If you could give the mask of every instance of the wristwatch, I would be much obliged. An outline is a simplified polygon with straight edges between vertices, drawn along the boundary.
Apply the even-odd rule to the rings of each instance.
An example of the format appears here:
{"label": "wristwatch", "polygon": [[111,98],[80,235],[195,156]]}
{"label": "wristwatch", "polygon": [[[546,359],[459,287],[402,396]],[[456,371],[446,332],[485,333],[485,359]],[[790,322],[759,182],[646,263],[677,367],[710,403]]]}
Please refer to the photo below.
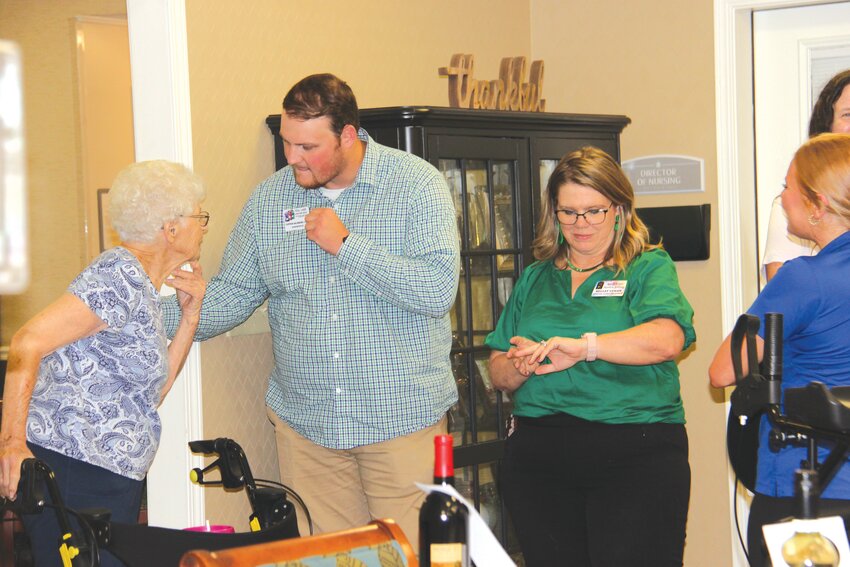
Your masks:
{"label": "wristwatch", "polygon": [[587,345],[586,361],[591,362],[597,359],[598,350],[597,347],[597,333],[593,332],[587,332],[582,335],[582,338],[586,339]]}

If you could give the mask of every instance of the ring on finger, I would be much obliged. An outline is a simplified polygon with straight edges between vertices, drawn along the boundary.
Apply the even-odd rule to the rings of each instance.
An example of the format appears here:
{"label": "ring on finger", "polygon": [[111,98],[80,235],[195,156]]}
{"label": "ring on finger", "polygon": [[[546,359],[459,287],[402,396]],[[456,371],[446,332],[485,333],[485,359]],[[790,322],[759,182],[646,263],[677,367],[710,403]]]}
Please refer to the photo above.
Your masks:
{"label": "ring on finger", "polygon": [[545,340],[541,340],[540,339],[539,344],[544,347],[547,346],[547,341]]}

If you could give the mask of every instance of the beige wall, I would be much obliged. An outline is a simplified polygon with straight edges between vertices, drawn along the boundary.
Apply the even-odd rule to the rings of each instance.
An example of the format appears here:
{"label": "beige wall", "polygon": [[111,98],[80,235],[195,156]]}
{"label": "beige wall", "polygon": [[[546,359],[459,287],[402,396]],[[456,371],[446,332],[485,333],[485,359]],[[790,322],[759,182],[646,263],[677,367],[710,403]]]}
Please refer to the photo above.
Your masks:
{"label": "beige wall", "polygon": [[[476,54],[476,75],[487,78],[497,77],[500,58],[505,56],[530,54],[530,26],[527,5],[510,0],[436,1],[420,4],[385,0],[362,3],[339,0],[312,3],[308,9],[301,3],[259,0],[241,3],[186,0],[195,170],[205,179],[209,191],[205,207],[212,215],[209,234],[205,237],[202,261],[206,274],[215,274],[230,230],[253,187],[274,171],[272,137],[264,122],[267,115],[278,114],[284,93],[298,80],[311,73],[332,72],[349,81],[362,108],[398,105],[447,105],[447,79],[438,77],[438,67],[446,66],[455,51]],[[266,421],[262,399],[270,368],[270,341],[267,333],[216,338],[202,345],[205,434],[233,436],[244,447],[256,476],[278,479],[271,426]],[[211,490],[206,494],[209,519],[244,527],[247,510],[245,495]]]}
{"label": "beige wall", "polygon": [[705,158],[705,193],[639,197],[638,206],[712,204],[711,259],[704,261],[677,263],[682,286],[696,313],[697,347],[679,364],[691,449],[692,487],[685,566],[693,567],[731,564],[729,505],[725,451],[725,410],[718,392],[711,392],[707,382],[707,367],[721,339],[719,252],[717,226],[716,160],[712,0],[643,0],[639,3],[616,0],[531,0],[532,57],[545,60],[547,110],[559,112],[622,113],[633,119],[622,135],[622,159],[657,154],[680,154]]}
{"label": "beige wall", "polygon": [[27,163],[31,277],[29,289],[24,294],[0,298],[0,343],[7,344],[21,324],[61,294],[83,265],[85,261],[82,184],[79,153],[80,141],[75,49],[74,17],[81,15],[107,15],[126,14],[125,2],[121,0],[73,0],[61,1],[3,0],[0,4],[0,37],[18,42],[22,49]]}

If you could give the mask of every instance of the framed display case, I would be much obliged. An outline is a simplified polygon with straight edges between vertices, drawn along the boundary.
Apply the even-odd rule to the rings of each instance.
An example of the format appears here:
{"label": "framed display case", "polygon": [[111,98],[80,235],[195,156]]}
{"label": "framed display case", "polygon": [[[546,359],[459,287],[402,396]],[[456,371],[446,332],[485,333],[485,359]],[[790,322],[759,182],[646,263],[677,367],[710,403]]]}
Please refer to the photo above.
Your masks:
{"label": "framed display case", "polygon": [[[503,450],[506,420],[512,409],[511,397],[493,388],[488,371],[489,349],[482,343],[494,327],[523,268],[533,261],[531,250],[542,190],[561,156],[587,144],[599,147],[620,161],[620,133],[631,120],[623,116],[512,112],[429,107],[395,107],[360,110],[361,124],[376,142],[418,155],[437,167],[444,174],[455,204],[461,251],[461,272],[457,298],[451,311],[453,338],[451,358],[460,399],[449,415],[449,428],[455,439],[456,486],[477,508],[510,553],[517,550],[497,489],[498,463]],[[287,165],[279,133],[280,115],[269,116],[266,121],[275,139],[276,168]]]}

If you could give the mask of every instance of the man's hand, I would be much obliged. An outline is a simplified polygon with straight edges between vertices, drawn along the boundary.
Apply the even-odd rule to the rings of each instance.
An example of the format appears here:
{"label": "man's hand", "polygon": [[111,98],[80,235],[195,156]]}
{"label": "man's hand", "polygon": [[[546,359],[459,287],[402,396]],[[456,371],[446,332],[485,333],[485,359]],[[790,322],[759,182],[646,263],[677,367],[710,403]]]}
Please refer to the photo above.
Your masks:
{"label": "man's hand", "polygon": [[348,236],[349,232],[332,208],[314,208],[305,216],[305,230],[307,238],[315,243],[322,249],[332,255],[337,255],[342,245],[344,237]]}

